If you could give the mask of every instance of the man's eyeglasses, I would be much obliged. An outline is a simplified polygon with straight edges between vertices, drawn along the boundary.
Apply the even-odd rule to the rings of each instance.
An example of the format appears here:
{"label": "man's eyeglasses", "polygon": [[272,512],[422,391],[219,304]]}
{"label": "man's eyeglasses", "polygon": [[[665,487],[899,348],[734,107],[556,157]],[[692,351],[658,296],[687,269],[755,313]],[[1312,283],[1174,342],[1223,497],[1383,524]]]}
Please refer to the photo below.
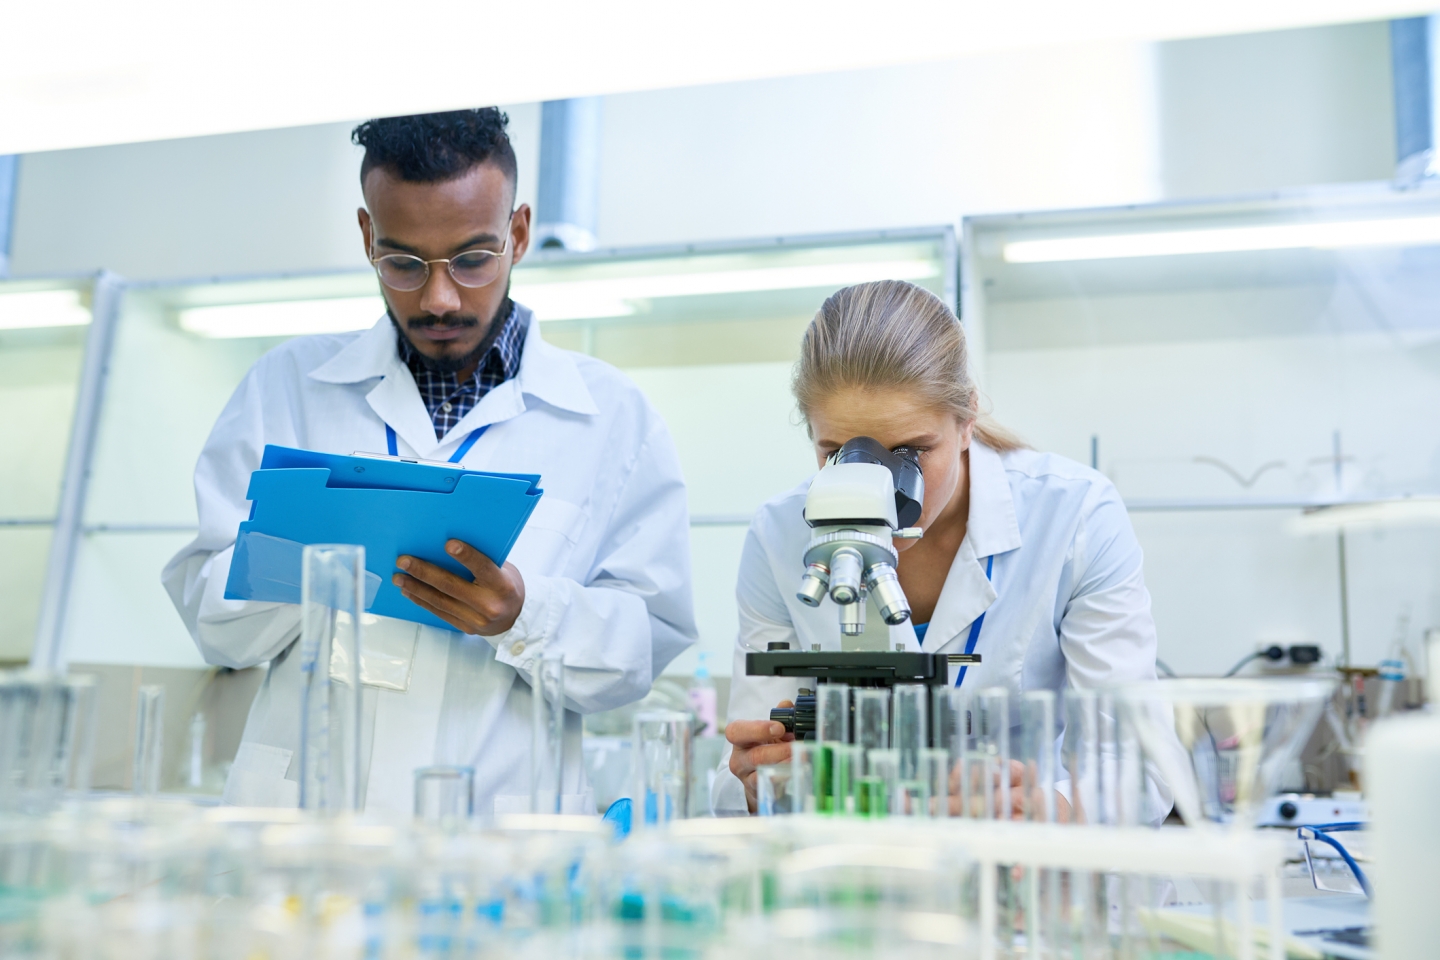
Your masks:
{"label": "man's eyeglasses", "polygon": [[451,278],[459,285],[468,288],[482,287],[494,282],[500,276],[502,260],[510,252],[512,237],[508,233],[504,247],[500,252],[482,250],[468,251],[447,259],[427,260],[408,254],[390,254],[370,259],[382,284],[397,291],[410,292],[423,288],[430,277],[431,264],[444,263]]}

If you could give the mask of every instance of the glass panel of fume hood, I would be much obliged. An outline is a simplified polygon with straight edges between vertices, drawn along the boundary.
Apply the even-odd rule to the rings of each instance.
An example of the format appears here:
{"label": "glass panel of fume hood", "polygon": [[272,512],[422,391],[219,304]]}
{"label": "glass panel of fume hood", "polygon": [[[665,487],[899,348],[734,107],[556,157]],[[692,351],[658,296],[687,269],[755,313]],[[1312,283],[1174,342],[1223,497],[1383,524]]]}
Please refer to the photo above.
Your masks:
{"label": "glass panel of fume hood", "polygon": [[[1374,665],[1400,632],[1416,650],[1422,632],[1440,621],[1440,551],[1435,547],[1440,488],[1440,287],[1440,190],[1432,184],[1404,191],[1382,184],[1326,188],[1246,200],[971,218],[965,225],[964,316],[996,417],[1038,447],[1095,465],[1112,479],[1129,506],[1143,547],[1163,657],[1181,672],[1221,673],[1258,644],[1319,643],[1334,662],[1349,641],[1352,663]],[[1350,504],[1309,515],[1303,505]],[[1341,549],[1348,559],[1342,598]]]}
{"label": "glass panel of fume hood", "polygon": [[[698,610],[713,669],[727,673],[734,628],[734,575],[748,517],[761,502],[803,480],[815,466],[803,430],[795,422],[788,381],[803,329],[826,296],[845,284],[888,277],[913,280],[953,303],[957,272],[953,231],[933,228],[862,236],[794,238],[577,254],[533,251],[513,272],[512,295],[539,315],[542,337],[562,347],[592,354],[627,371],[666,419],[689,483]],[[244,374],[263,354],[295,334],[364,329],[381,319],[384,307],[373,272],[364,270],[320,275],[241,278],[133,286],[125,294],[95,456],[86,523],[67,622],[68,654],[75,663],[200,669],[201,659],[158,579],[163,563],[194,536],[196,521],[192,480],[195,461],[219,413]],[[735,459],[734,449],[752,449],[764,455]]]}
{"label": "glass panel of fume hood", "polygon": [[6,451],[0,458],[0,611],[0,662],[23,662],[28,660],[33,641],[51,535],[63,473],[89,320],[89,282],[53,281],[0,281],[0,450]]}

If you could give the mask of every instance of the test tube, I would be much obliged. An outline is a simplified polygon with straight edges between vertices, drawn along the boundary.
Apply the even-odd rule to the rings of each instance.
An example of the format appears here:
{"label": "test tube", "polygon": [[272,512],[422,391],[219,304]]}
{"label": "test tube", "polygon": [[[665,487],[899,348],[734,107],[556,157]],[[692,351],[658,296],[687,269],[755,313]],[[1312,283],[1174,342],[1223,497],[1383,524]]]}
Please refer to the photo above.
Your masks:
{"label": "test tube", "polygon": [[952,815],[949,800],[950,778],[950,757],[948,749],[934,748],[926,748],[920,752],[920,779],[925,783],[929,800],[929,815],[936,817],[947,817]]}
{"label": "test tube", "polygon": [[900,776],[902,780],[916,780],[920,772],[919,760],[920,751],[929,747],[927,712],[928,691],[926,686],[919,684],[898,684],[893,687],[893,726],[892,745],[900,754]]}
{"label": "test tube", "polygon": [[835,777],[836,747],[850,744],[850,688],[847,684],[823,683],[818,685],[816,692],[817,723],[816,734],[819,746],[815,760],[815,791],[816,809],[821,813],[843,812],[845,794],[835,794]]}
{"label": "test tube", "polygon": [[685,817],[689,808],[692,714],[675,711],[649,711],[636,714],[633,726],[635,797],[640,814],[635,819],[637,826],[654,826]]}
{"label": "test tube", "polygon": [[164,687],[157,685],[145,685],[138,688],[135,713],[135,741],[133,761],[132,786],[134,793],[139,796],[152,796],[158,792],[163,754],[163,721]]}
{"label": "test tube", "polygon": [[98,729],[97,692],[95,677],[86,675],[68,676],[63,683],[67,694],[65,734],[60,747],[64,752],[60,760],[63,782],[70,790],[84,794],[91,790],[95,741]]}
{"label": "test tube", "polygon": [[1063,704],[1065,723],[1061,752],[1061,783],[1069,790],[1070,816],[1072,822],[1082,824],[1104,822],[1100,815],[1100,742],[1099,699],[1094,690],[1071,688],[1064,692]]}
{"label": "test tube", "polygon": [[873,749],[887,749],[890,745],[890,727],[889,722],[890,694],[882,689],[856,689],[855,694],[855,724],[854,743],[866,751]]}
{"label": "test tube", "polygon": [[465,766],[432,766],[415,768],[414,816],[418,820],[441,823],[454,823],[466,821],[473,815],[473,790],[474,768]]}
{"label": "test tube", "polygon": [[1024,692],[1019,699],[1020,734],[1015,753],[1022,765],[1021,788],[1021,808],[1024,820],[1051,822],[1055,821],[1055,767],[1056,745],[1055,694],[1049,690],[1033,690]]}
{"label": "test tube", "polygon": [[815,741],[798,741],[791,742],[791,793],[794,813],[814,813],[820,809],[819,801],[823,792],[828,791],[828,783],[831,772],[823,762],[826,755],[823,745]]}
{"label": "test tube", "polygon": [[364,608],[365,549],[360,545],[324,544],[304,546],[302,566],[300,785],[299,806],[329,815],[360,809],[360,736],[363,694],[360,681],[361,627]]}
{"label": "test tube", "polygon": [[864,751],[854,744],[825,744],[831,752],[831,787],[830,794],[833,799],[833,809],[835,813],[852,814],[856,813],[856,803],[855,792],[857,779],[864,774]]}
{"label": "test tube", "polygon": [[792,772],[791,765],[787,763],[757,766],[757,814],[761,816],[775,816],[791,813],[791,794],[789,788]]}
{"label": "test tube", "polygon": [[534,661],[531,688],[533,709],[531,763],[531,812],[539,814],[560,814],[563,788],[563,766],[565,711],[563,655],[548,652]]}
{"label": "test tube", "polygon": [[866,751],[866,773],[857,786],[857,814],[870,817],[883,817],[897,810],[899,802],[899,751],[892,749],[874,749]]}
{"label": "test tube", "polygon": [[979,691],[975,697],[973,707],[973,722],[975,726],[975,741],[981,780],[981,799],[984,818],[989,819],[1010,819],[1012,806],[1010,759],[1010,727],[1009,694],[1005,688],[993,687]]}

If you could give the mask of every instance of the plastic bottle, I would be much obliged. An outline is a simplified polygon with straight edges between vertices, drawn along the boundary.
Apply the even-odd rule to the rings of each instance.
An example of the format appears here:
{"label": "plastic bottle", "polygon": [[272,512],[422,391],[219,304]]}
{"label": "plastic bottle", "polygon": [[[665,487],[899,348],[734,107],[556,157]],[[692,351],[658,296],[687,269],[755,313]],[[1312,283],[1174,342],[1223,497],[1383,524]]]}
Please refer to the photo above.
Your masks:
{"label": "plastic bottle", "polygon": [[1396,634],[1384,659],[1378,663],[1379,701],[1376,716],[1381,717],[1391,714],[1394,708],[1396,695],[1405,682],[1409,672],[1409,657],[1406,647],[1406,640],[1408,636],[1409,616],[1408,611],[1400,615],[1397,623]]}
{"label": "plastic bottle", "polygon": [[[1434,813],[1435,797],[1440,795],[1440,714],[1419,711],[1381,721],[1374,725],[1366,742],[1366,795],[1371,807],[1375,860],[1385,868],[1376,877],[1375,919],[1378,954],[1382,960],[1417,960],[1432,957],[1440,937],[1440,911],[1435,910],[1434,870],[1440,859],[1440,821]],[[1440,663],[1440,640],[1430,640],[1429,664]]]}
{"label": "plastic bottle", "polygon": [[707,665],[707,653],[699,653],[692,686],[688,690],[689,701],[696,718],[704,725],[697,735],[704,737],[710,737],[718,735],[717,716],[717,693]]}

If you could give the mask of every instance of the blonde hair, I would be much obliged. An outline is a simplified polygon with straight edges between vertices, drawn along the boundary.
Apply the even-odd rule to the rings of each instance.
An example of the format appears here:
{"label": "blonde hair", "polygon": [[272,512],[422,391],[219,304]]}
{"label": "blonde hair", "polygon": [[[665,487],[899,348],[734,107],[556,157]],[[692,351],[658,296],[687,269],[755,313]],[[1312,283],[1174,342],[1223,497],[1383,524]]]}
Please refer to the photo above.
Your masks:
{"label": "blonde hair", "polygon": [[807,423],[812,406],[838,389],[898,388],[916,393],[932,405],[952,411],[962,424],[974,423],[974,435],[990,448],[1003,451],[1027,447],[1020,438],[979,411],[979,391],[969,373],[965,333],[956,316],[940,298],[920,287],[904,281],[888,280],[858,284],[838,290],[825,301],[805,332],[791,387]]}

